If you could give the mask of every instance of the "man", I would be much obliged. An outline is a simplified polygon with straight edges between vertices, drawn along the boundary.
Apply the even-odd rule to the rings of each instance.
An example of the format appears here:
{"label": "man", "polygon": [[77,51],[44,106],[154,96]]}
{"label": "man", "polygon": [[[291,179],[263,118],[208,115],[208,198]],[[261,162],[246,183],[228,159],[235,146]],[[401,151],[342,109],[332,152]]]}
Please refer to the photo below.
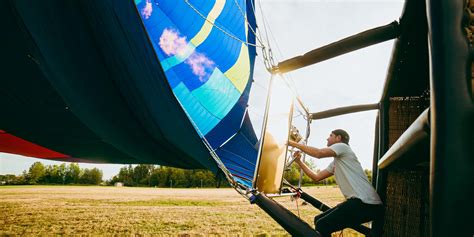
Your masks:
{"label": "man", "polygon": [[[379,217],[383,211],[383,205],[378,195],[368,180],[356,156],[349,145],[349,136],[347,132],[341,129],[336,129],[331,133],[327,139],[327,148],[317,148],[289,141],[288,145],[302,150],[294,153],[295,163],[299,165],[310,178],[317,182],[334,175],[337,183],[346,200],[338,205],[315,217],[315,222],[316,230],[324,237],[329,236],[334,232],[349,227],[353,227],[372,220]],[[326,169],[316,173],[311,170],[308,166],[301,161],[301,151],[313,157],[318,158],[334,157],[334,159]]]}

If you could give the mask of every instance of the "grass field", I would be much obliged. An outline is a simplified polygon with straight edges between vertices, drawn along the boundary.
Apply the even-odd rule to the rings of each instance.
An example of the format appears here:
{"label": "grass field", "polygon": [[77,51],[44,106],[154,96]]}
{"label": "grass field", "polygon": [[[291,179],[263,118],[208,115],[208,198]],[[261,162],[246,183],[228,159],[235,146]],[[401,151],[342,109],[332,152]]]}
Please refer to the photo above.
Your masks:
{"label": "grass field", "polygon": [[[170,189],[148,188],[70,186],[0,186],[0,236],[17,235],[44,235],[48,234],[61,235],[133,235],[218,236],[228,235],[237,236],[283,236],[289,234],[256,205],[252,205],[233,189]],[[304,190],[332,207],[344,199],[338,188],[330,187],[311,187]],[[320,212],[310,205],[301,205],[302,200],[298,200],[300,217],[314,227],[313,218]],[[276,199],[298,216],[296,202],[287,197]],[[351,230],[344,230],[344,236],[358,236]]]}

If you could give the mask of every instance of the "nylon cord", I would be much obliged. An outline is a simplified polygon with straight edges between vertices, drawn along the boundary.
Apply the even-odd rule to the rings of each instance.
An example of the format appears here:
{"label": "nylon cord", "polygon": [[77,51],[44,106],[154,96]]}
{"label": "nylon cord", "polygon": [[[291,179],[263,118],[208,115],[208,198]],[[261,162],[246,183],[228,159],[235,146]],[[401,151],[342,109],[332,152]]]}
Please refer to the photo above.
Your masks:
{"label": "nylon cord", "polygon": [[185,3],[202,18],[219,30],[225,34],[233,39],[238,41],[244,44],[256,47],[263,48],[263,46],[258,45],[247,42],[240,39],[234,35],[226,31],[222,28],[216,24],[212,22],[203,14],[188,1],[190,0],[184,0]]}

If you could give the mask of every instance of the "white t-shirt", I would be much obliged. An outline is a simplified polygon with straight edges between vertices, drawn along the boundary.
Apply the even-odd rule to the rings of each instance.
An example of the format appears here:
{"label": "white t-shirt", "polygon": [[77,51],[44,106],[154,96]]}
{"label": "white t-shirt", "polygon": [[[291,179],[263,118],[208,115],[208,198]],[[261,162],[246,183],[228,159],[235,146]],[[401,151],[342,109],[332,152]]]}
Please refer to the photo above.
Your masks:
{"label": "white t-shirt", "polygon": [[344,143],[337,143],[330,146],[329,148],[333,150],[336,154],[333,160],[326,169],[329,172],[335,175],[335,179],[346,199],[353,198],[353,197],[361,199],[363,203],[372,204],[382,204],[381,200],[373,187],[369,182],[363,170],[361,165],[356,156],[350,147],[350,146]]}

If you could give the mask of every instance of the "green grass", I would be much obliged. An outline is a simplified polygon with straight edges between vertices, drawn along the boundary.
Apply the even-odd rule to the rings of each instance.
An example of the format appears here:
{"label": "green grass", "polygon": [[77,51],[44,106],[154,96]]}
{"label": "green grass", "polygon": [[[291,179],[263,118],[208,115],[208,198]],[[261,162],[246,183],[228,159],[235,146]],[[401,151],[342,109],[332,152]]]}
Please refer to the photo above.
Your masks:
{"label": "green grass", "polygon": [[[1,186],[0,191],[0,236],[11,235],[27,236],[48,235],[125,235],[220,236],[289,236],[285,230],[257,206],[250,203],[233,189],[171,189],[149,188],[129,188],[82,186],[54,186]],[[312,187],[305,190],[329,204],[334,205],[343,199],[337,188]],[[310,205],[299,206],[300,217],[312,226],[313,217],[320,212]],[[296,204],[287,197],[276,199],[283,205],[297,215]],[[346,230],[344,236],[355,236],[352,231]]]}

